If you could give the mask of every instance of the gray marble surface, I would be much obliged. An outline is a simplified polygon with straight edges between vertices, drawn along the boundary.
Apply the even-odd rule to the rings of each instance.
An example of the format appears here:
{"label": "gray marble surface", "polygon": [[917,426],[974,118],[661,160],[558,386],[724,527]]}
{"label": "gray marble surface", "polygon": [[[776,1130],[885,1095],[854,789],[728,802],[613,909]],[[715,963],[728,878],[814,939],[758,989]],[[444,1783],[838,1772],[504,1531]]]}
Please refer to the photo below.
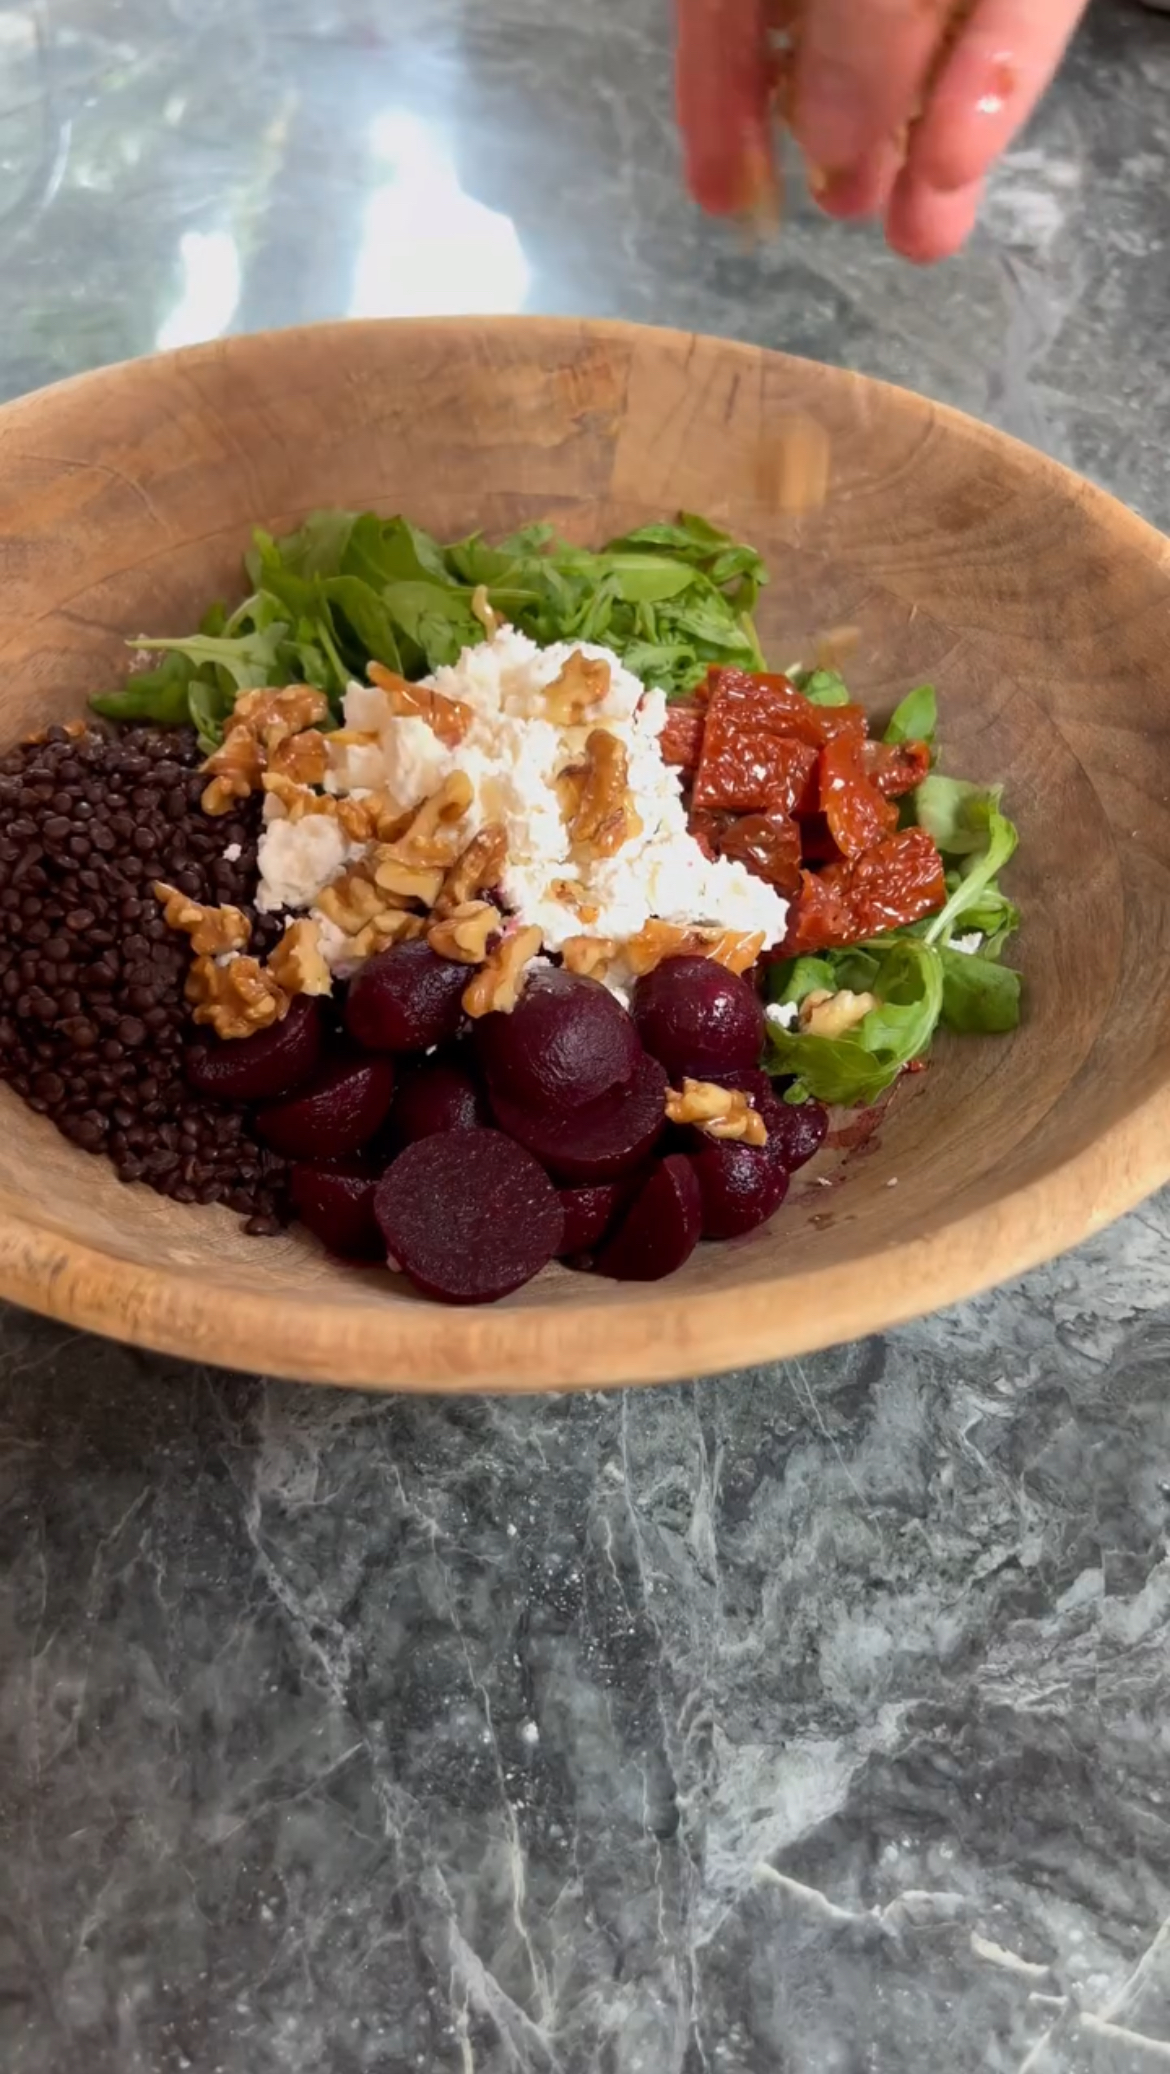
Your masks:
{"label": "gray marble surface", "polygon": [[[1165,1200],[1017,1286],[895,1334],[807,1361],[667,1390],[565,1400],[386,1402],[211,1375],[81,1339],[10,1312],[0,1320],[0,2065],[6,2074],[957,2074],[1144,2074],[1170,2062],[1170,1319]],[[984,230],[961,262],[924,276],[801,206],[775,249],[753,257],[691,214],[676,185],[661,0],[1,0],[0,33],[0,393],[163,344],[324,315],[496,307],[608,312],[731,333],[842,361],[948,398],[1067,459],[1168,523],[1170,23],[1114,6],[1094,15],[1051,102],[995,179]]]}

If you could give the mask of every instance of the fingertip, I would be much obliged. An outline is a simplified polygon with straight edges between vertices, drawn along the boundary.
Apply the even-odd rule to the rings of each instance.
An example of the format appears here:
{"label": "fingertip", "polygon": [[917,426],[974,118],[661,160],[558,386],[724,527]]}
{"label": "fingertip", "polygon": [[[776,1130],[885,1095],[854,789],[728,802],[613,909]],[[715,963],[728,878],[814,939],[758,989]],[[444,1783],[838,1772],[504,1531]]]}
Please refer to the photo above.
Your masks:
{"label": "fingertip", "polygon": [[955,192],[944,192],[928,185],[915,170],[907,168],[895,182],[886,215],[886,237],[893,251],[916,265],[932,265],[955,255],[965,243],[975,225],[984,189],[982,178]]}
{"label": "fingertip", "polygon": [[839,220],[868,218],[885,213],[898,172],[899,158],[892,146],[884,145],[866,154],[855,166],[820,174],[819,180],[810,173],[810,188],[819,208],[826,214]]}

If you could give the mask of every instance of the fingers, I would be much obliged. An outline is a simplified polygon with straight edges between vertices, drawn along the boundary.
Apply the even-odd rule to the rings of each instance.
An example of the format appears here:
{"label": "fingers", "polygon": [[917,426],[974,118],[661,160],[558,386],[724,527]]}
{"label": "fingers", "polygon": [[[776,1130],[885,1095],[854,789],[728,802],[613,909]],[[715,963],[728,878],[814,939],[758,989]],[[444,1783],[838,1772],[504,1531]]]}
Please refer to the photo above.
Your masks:
{"label": "fingers", "polygon": [[764,0],[677,0],[676,95],[689,192],[702,207],[716,215],[750,214],[767,206],[776,181]]}
{"label": "fingers", "polygon": [[856,166],[907,123],[924,82],[948,12],[947,0],[811,0],[802,20],[793,124],[798,139],[811,164],[837,174]]}
{"label": "fingers", "polygon": [[980,181],[1032,112],[1051,79],[1084,8],[1085,0],[980,0],[940,75],[923,118],[915,128],[904,178],[906,187],[924,186],[941,193],[957,193]]}
{"label": "fingers", "polygon": [[954,191],[941,191],[902,172],[895,183],[886,214],[886,235],[891,248],[905,258],[919,265],[933,264],[959,251],[973,230],[985,187],[982,179]]}

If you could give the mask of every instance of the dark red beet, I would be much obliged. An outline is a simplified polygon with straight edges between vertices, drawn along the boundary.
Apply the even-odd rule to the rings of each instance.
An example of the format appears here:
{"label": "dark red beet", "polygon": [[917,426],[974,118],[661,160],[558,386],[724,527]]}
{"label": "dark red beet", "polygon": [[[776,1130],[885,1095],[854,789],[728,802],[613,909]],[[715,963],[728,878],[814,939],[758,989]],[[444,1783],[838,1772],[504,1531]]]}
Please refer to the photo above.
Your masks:
{"label": "dark red beet", "polygon": [[461,998],[471,976],[467,967],[437,956],[422,939],[394,946],[369,958],[359,969],[351,982],[346,1007],[346,1024],[351,1035],[368,1050],[396,1052],[422,1051],[453,1038],[462,1019]]}
{"label": "dark red beet", "polygon": [[759,1148],[707,1137],[689,1154],[701,1195],[702,1235],[705,1239],[726,1240],[751,1231],[776,1213],[788,1192],[789,1176],[780,1159],[772,1154],[771,1147]]}
{"label": "dark red beet", "polygon": [[407,1147],[380,1182],[374,1205],[390,1255],[425,1295],[454,1304],[482,1303],[501,1299],[533,1278],[556,1254],[562,1242],[563,1214],[556,1192],[534,1157],[494,1130],[457,1130],[434,1134]]}
{"label": "dark red beet", "polygon": [[222,1101],[254,1101],[279,1099],[309,1081],[318,1064],[322,1048],[322,1016],[317,1000],[304,996],[296,996],[283,1020],[251,1037],[232,1042],[213,1038],[192,1043],[184,1053],[184,1075],[189,1085],[200,1093]]}
{"label": "dark red beet", "polygon": [[613,1234],[596,1257],[596,1270],[604,1276],[624,1281],[656,1281],[672,1273],[686,1263],[699,1239],[702,1219],[699,1183],[688,1157],[673,1154],[657,1164],[652,1173],[634,1197]]}
{"label": "dark red beet", "polygon": [[689,956],[668,958],[635,984],[630,1010],[645,1049],[660,1061],[676,1086],[686,1074],[702,1080],[757,1067],[764,1045],[765,1021],[761,1004],[749,983],[706,958]]}
{"label": "dark red beet", "polygon": [[786,1103],[773,1090],[768,1097],[757,1099],[756,1105],[763,1116],[768,1133],[768,1150],[791,1175],[812,1159],[823,1143],[829,1127],[828,1113],[820,1103],[811,1100],[796,1106]]}
{"label": "dark red beet", "polygon": [[390,1130],[399,1143],[404,1145],[443,1131],[484,1126],[490,1121],[485,1101],[475,1081],[464,1068],[449,1061],[436,1059],[425,1063],[400,1083],[390,1113]]}
{"label": "dark red beet", "polygon": [[559,1189],[559,1195],[564,1215],[564,1233],[559,1252],[564,1256],[591,1252],[603,1239],[623,1202],[629,1198],[629,1182],[607,1182]]}
{"label": "dark red beet", "polygon": [[502,1086],[491,1089],[492,1104],[501,1128],[532,1152],[562,1183],[613,1181],[636,1168],[654,1147],[665,1125],[666,1074],[655,1060],[644,1056],[629,1088],[612,1092],[570,1114],[546,1111],[518,1102]]}
{"label": "dark red beet", "polygon": [[478,1021],[475,1041],[490,1082],[505,1087],[516,1100],[548,1110],[574,1110],[630,1083],[643,1050],[626,1009],[598,981],[557,968],[532,976],[512,1013],[493,1013]]}
{"label": "dark red beet", "polygon": [[344,1057],[327,1063],[304,1090],[284,1102],[265,1106],[257,1112],[256,1127],[261,1136],[278,1151],[295,1160],[314,1163],[336,1159],[355,1151],[371,1138],[385,1120],[393,1094],[394,1072],[389,1059],[374,1057]]}
{"label": "dark red beet", "polygon": [[299,1164],[292,1169],[290,1183],[292,1199],[301,1220],[333,1255],[350,1260],[385,1260],[386,1248],[375,1214],[374,1199],[381,1173],[358,1158],[351,1157],[320,1167]]}

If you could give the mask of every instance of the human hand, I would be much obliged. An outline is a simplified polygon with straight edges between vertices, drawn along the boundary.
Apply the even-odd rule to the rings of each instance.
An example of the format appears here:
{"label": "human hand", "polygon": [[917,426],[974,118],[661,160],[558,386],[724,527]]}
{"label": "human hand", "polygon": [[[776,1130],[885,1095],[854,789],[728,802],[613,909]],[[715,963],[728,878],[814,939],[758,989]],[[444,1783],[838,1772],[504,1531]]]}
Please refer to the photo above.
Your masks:
{"label": "human hand", "polygon": [[890,245],[910,260],[927,263],[958,251],[974,225],[988,171],[1035,107],[1056,69],[1086,0],[962,0],[957,9],[951,0],[678,0],[678,104],[690,190],[700,204],[716,214],[759,213],[775,196],[773,124],[777,111],[790,123],[810,169],[810,181],[821,207],[836,217],[882,216]]}

